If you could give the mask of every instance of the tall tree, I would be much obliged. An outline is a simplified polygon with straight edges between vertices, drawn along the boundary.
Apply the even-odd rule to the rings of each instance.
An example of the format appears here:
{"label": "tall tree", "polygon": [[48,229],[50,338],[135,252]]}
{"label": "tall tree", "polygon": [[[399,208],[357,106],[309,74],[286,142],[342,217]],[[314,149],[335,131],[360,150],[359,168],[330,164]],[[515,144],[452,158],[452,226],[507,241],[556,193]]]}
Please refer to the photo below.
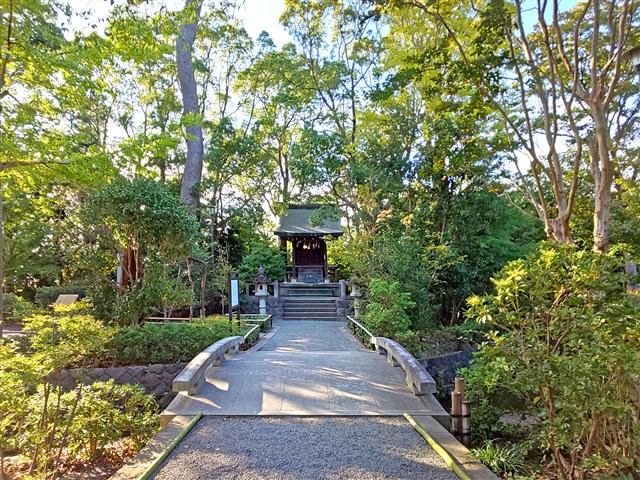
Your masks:
{"label": "tall tree", "polygon": [[185,126],[187,151],[180,195],[182,200],[188,205],[191,212],[195,212],[199,204],[199,191],[202,174],[204,153],[203,131],[201,126],[202,118],[199,106],[198,95],[194,64],[193,49],[203,4],[202,0],[185,0],[185,6],[182,12],[184,19],[176,43],[176,65],[183,106],[183,122]]}
{"label": "tall tree", "polygon": [[[425,14],[424,20],[436,24],[457,48],[450,60],[460,66],[459,74],[473,85],[495,108],[522,149],[530,158],[532,187],[516,161],[521,187],[536,209],[545,226],[548,237],[564,244],[573,241],[570,223],[585,153],[589,156],[588,166],[593,180],[594,200],[593,249],[602,253],[608,249],[609,224],[612,183],[616,169],[611,154],[612,129],[607,119],[618,94],[623,64],[622,56],[634,27],[637,2],[629,0],[585,1],[563,13],[559,1],[538,2],[530,6],[523,1],[516,0],[512,7],[500,2],[475,3],[469,17],[462,17],[457,3],[396,0],[389,11],[393,12],[395,7],[415,9]],[[536,21],[532,29],[527,23],[526,10],[535,11]],[[572,156],[568,169],[562,158],[563,151]],[[383,9],[389,5],[378,2]]]}

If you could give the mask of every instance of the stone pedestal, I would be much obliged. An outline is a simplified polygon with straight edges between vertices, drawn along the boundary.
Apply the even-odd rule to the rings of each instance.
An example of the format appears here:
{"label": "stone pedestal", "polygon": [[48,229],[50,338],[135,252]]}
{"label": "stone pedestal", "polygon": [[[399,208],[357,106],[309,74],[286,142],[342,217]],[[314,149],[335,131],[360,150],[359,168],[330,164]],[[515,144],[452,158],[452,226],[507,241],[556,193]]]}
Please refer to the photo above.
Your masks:
{"label": "stone pedestal", "polygon": [[361,300],[362,294],[359,290],[354,290],[350,295],[353,301],[354,313],[354,317],[356,318],[360,318],[361,314]]}
{"label": "stone pedestal", "polygon": [[260,297],[259,302],[259,313],[262,315],[266,315],[267,313],[267,302],[265,297]]}

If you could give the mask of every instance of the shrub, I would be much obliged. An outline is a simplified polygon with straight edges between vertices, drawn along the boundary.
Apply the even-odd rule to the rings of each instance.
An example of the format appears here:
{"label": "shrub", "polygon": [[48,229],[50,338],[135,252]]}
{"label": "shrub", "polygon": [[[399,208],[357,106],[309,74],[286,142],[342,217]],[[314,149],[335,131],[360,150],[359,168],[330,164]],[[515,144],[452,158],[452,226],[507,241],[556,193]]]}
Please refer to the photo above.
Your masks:
{"label": "shrub", "polygon": [[503,445],[490,441],[485,441],[481,448],[477,448],[472,450],[473,455],[495,473],[505,478],[509,475],[513,475],[526,472],[526,464],[525,459],[526,451],[522,444],[517,445],[507,444]]}
{"label": "shrub", "polygon": [[80,366],[90,366],[106,353],[106,346],[114,332],[111,328],[105,327],[102,322],[89,315],[81,314],[88,306],[80,304],[58,308],[53,314],[45,315],[35,315],[24,321],[25,328],[33,332],[30,342],[36,358],[44,369],[54,370],[58,368]]}
{"label": "shrub", "polygon": [[281,281],[284,279],[285,261],[283,254],[278,248],[262,244],[256,244],[252,246],[251,253],[244,257],[239,267],[239,275],[242,282],[247,283],[253,282],[258,273],[258,268],[263,267],[267,276],[272,280],[277,280]]}
{"label": "shrub", "polygon": [[[112,379],[107,382],[97,382],[89,386],[82,387],[82,391],[71,426],[71,434],[68,444],[69,455],[90,460],[105,455],[105,448],[122,439],[136,450],[142,447],[146,442],[159,428],[159,418],[156,414],[157,406],[152,395],[146,394],[143,388],[137,385],[116,385]],[[73,399],[75,393],[69,393],[67,402]],[[122,452],[111,451],[120,457]]]}
{"label": "shrub", "polygon": [[624,475],[640,469],[640,423],[636,420],[640,414],[640,406],[633,398],[637,391],[637,379],[640,374],[640,330],[637,299],[627,292],[619,260],[607,255],[599,255],[569,246],[543,246],[537,253],[507,265],[495,280],[496,294],[470,300],[469,316],[498,328],[502,333],[494,332],[491,336],[494,343],[483,345],[477,356],[478,379],[488,393],[494,394],[488,402],[508,396],[519,402],[521,411],[535,415],[538,421],[535,440],[540,448],[551,452],[558,474],[563,478],[578,478],[594,472],[610,475]]}
{"label": "shrub", "polygon": [[108,361],[118,365],[131,365],[188,362],[208,346],[225,337],[233,335],[242,335],[247,332],[245,327],[234,322],[231,332],[228,322],[212,321],[202,321],[194,323],[146,324],[136,327],[126,327],[119,329],[109,345]]}
{"label": "shrub", "polygon": [[46,383],[39,386],[36,393],[27,397],[24,409],[23,429],[20,433],[22,453],[36,459],[34,471],[36,478],[49,478],[52,471],[62,473],[67,463],[99,459],[122,461],[126,453],[141,448],[159,427],[156,405],[152,395],[146,394],[142,388],[136,385],[116,385],[112,380],[78,388],[65,394],[58,388]]}
{"label": "shrub", "polygon": [[55,302],[59,295],[64,294],[78,294],[81,300],[86,294],[88,286],[83,284],[66,284],[68,285],[40,287],[36,291],[35,298],[35,302],[42,307],[48,307]]}
{"label": "shrub", "polygon": [[123,454],[141,446],[155,432],[158,423],[152,396],[145,395],[139,387],[99,383],[67,393],[54,385],[58,371],[65,366],[87,366],[104,354],[104,348],[112,332],[94,318],[86,314],[87,304],[56,307],[51,315],[36,315],[28,320],[27,325],[34,333],[31,339],[32,350],[29,355],[21,354],[13,342],[0,344],[0,457],[9,450],[30,457],[29,478],[57,478],[68,462],[94,458],[98,456],[122,459]]}
{"label": "shrub", "polygon": [[411,322],[407,310],[413,308],[416,304],[411,300],[410,293],[402,292],[398,282],[389,282],[379,279],[372,279],[369,286],[368,293],[368,301],[364,318],[365,323],[374,330],[377,335],[395,338],[399,335],[408,333]]}
{"label": "shrub", "polygon": [[162,269],[154,265],[147,270],[144,278],[144,282],[140,288],[119,292],[117,286],[113,281],[106,279],[99,280],[89,288],[87,295],[92,305],[92,314],[109,324],[122,325],[137,325],[139,321],[145,317],[166,307],[170,310],[192,305],[194,301],[194,294],[188,284],[180,279],[169,277],[163,274]]}
{"label": "shrub", "polygon": [[465,323],[437,328],[421,332],[421,354],[425,356],[433,356],[476,348],[487,339],[487,335],[489,331],[488,325],[475,322],[465,322]]}
{"label": "shrub", "polygon": [[10,293],[4,293],[4,321],[9,324],[14,324],[33,314],[36,310],[36,306],[30,302]]}

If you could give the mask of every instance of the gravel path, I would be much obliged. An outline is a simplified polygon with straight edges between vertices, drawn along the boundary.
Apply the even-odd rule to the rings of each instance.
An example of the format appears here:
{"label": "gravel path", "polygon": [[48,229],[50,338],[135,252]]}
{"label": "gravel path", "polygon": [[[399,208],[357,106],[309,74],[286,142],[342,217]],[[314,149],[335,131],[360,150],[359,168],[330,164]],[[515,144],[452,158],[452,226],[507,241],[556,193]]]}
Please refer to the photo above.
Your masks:
{"label": "gravel path", "polygon": [[402,418],[378,417],[374,418],[346,417],[277,418],[273,417],[204,417],[163,464],[154,477],[158,480],[234,479],[247,480],[261,479],[274,480],[397,479],[457,480],[457,478],[418,433]]}
{"label": "gravel path", "polygon": [[346,326],[344,322],[326,321],[281,321],[274,324],[279,327],[275,335],[259,350],[266,351],[276,351],[303,352],[364,350],[364,348],[355,338],[343,331]]}

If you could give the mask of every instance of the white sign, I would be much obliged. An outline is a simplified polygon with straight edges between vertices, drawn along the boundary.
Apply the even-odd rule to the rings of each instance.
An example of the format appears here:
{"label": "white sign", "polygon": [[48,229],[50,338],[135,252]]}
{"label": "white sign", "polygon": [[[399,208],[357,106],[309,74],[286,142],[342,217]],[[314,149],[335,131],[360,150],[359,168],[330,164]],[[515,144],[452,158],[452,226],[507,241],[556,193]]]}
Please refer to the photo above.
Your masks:
{"label": "white sign", "polygon": [[239,306],[240,301],[239,300],[239,279],[231,279],[230,284],[231,282],[230,292],[231,290],[231,308],[233,308]]}

